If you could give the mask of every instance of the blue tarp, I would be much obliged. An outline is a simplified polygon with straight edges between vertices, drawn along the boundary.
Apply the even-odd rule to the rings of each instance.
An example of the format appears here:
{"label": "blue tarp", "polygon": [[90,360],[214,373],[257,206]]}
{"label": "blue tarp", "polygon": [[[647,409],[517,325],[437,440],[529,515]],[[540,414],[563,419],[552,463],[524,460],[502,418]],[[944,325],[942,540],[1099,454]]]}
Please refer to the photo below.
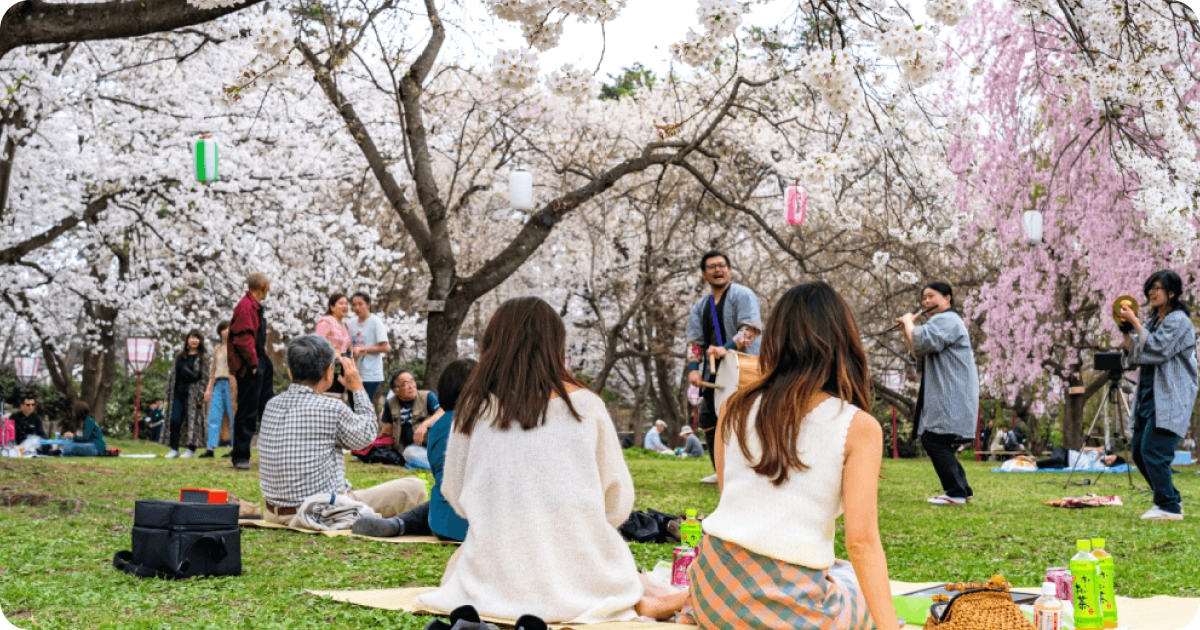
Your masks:
{"label": "blue tarp", "polygon": [[[1000,468],[993,468],[990,472],[1000,473],[1071,473],[1071,468],[1047,468],[1035,470],[1020,470],[1006,471]],[[1089,474],[1102,472],[1106,470],[1111,473],[1124,473],[1131,469],[1128,464],[1123,464],[1107,468],[1079,468],[1074,471],[1077,473],[1084,473]]]}

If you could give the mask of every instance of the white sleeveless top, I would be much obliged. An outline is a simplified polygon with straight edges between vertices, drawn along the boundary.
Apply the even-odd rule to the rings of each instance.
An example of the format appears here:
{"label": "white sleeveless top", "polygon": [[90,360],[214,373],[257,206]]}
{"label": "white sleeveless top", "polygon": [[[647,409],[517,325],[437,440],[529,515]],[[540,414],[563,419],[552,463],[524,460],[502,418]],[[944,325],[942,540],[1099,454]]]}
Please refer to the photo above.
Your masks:
{"label": "white sleeveless top", "polygon": [[[770,479],[755,472],[742,453],[735,433],[724,443],[724,485],[718,508],[702,522],[704,532],[749,550],[784,562],[814,569],[826,569],[834,564],[834,540],[836,520],[843,510],[842,485],[846,438],[851,420],[859,408],[832,396],[814,408],[801,422],[797,443],[798,458],[808,467],[803,471],[790,470],[788,480],[779,486],[773,485]],[[752,405],[746,432],[752,462],[761,454],[761,446],[754,428],[758,419],[760,399]]]}

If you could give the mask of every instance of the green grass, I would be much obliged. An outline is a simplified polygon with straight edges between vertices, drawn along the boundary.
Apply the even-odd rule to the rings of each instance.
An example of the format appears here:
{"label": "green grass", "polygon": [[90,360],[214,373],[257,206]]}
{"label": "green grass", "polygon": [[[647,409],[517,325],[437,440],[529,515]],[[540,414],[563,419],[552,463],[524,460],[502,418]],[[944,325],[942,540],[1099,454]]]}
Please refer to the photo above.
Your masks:
{"label": "green grass", "polygon": [[[305,589],[373,589],[436,584],[453,548],[428,545],[397,545],[350,538],[313,537],[284,531],[243,530],[243,576],[171,582],[129,577],[111,568],[112,553],[129,547],[134,500],[175,498],[181,486],[219,487],[249,500],[259,500],[256,474],[233,471],[228,460],[168,460],[160,459],[0,460],[0,486],[10,491],[39,492],[85,501],[79,510],[56,503],[0,508],[0,609],[20,628],[289,628],[318,626],[336,628],[422,628],[428,620],[403,613],[367,609],[302,594]],[[1001,571],[1015,584],[1035,585],[1047,566],[1066,564],[1077,536],[1103,535],[1118,560],[1118,594],[1137,597],[1157,595],[1200,596],[1200,576],[1195,547],[1200,539],[1200,477],[1191,466],[1177,477],[1190,521],[1143,524],[1137,517],[1151,505],[1147,494],[1129,492],[1123,476],[1109,478],[1098,490],[1122,495],[1126,507],[1073,510],[1045,508],[1040,502],[1064,496],[1062,475],[1004,475],[987,473],[988,464],[965,463],[978,498],[966,508],[933,508],[923,501],[939,489],[928,461],[887,461],[881,482],[880,523],[892,578],[906,581],[979,580]],[[639,451],[626,456],[638,490],[637,506],[679,512],[690,506],[709,512],[718,502],[717,489],[696,482],[710,471],[707,461],[669,460]],[[347,474],[354,485],[365,487],[408,472],[350,463]],[[639,566],[648,567],[671,556],[671,545],[632,545]],[[109,445],[130,452],[163,452],[158,446],[120,442]],[[838,557],[846,558],[839,533]],[[1072,488],[1069,494],[1082,494],[1085,488]]]}

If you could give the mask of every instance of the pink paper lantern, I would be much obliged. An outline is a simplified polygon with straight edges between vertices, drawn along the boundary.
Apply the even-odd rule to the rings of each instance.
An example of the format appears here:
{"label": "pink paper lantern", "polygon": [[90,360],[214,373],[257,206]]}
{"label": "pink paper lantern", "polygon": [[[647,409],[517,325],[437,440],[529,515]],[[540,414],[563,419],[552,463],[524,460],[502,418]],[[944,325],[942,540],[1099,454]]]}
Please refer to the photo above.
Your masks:
{"label": "pink paper lantern", "polygon": [[129,365],[134,369],[135,373],[140,374],[146,371],[149,367],[153,360],[156,346],[156,342],[152,339],[127,337],[127,357]]}
{"label": "pink paper lantern", "polygon": [[785,188],[784,202],[785,206],[786,220],[789,225],[796,226],[800,225],[804,222],[806,213],[807,194],[805,189],[798,184],[791,184]]}

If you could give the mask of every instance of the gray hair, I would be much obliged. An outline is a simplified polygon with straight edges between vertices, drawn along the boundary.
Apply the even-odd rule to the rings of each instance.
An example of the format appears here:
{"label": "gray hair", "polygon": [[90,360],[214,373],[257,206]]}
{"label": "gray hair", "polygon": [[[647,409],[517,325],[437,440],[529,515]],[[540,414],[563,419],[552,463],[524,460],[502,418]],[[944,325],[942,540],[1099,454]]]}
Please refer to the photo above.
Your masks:
{"label": "gray hair", "polygon": [[335,352],[329,341],[320,335],[311,334],[297,337],[291,340],[287,348],[287,364],[293,380],[298,383],[317,383],[322,379],[326,371],[333,363],[335,356]]}

